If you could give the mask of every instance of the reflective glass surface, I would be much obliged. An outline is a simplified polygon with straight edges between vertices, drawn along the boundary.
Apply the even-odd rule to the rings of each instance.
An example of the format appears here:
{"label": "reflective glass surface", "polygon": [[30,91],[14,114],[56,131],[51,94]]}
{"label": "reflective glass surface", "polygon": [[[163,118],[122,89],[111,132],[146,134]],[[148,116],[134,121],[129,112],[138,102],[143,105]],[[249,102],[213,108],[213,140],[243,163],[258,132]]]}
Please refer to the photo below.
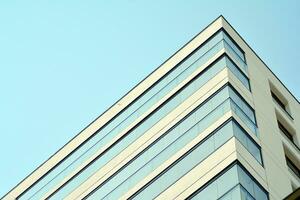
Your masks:
{"label": "reflective glass surface", "polygon": [[[132,186],[161,164],[172,155],[182,148],[202,131],[219,118],[225,113],[231,109],[233,105],[236,107],[241,104],[241,110],[250,111],[247,106],[231,87],[227,86],[214,95],[205,103],[201,105],[186,118],[169,132],[165,134],[163,138],[150,145],[153,151],[148,147],[146,152],[137,159],[131,162],[129,166],[134,166],[129,174],[129,171],[120,172],[115,178],[108,182],[115,186],[106,183],[104,186],[100,186],[95,195],[99,195],[97,198],[105,197],[107,192],[109,192],[110,196],[114,195],[118,196],[125,191],[124,187],[128,188],[130,184]],[[132,134],[124,139],[117,145],[104,155],[97,160],[52,197],[53,198],[62,198],[68,194],[81,183],[100,169],[103,165],[120,152],[133,141],[138,135]],[[197,89],[196,85],[198,84],[197,79],[186,88],[190,87],[194,88],[186,91],[184,90],[178,94],[188,95],[193,92],[193,89]],[[123,184],[124,186],[119,189],[119,185],[127,178],[131,178],[128,184]],[[112,192],[108,188],[113,188],[117,192]],[[160,116],[161,115],[154,115],[158,121]],[[226,135],[221,135],[216,142]],[[135,176],[130,177],[130,174],[135,172]],[[141,134],[144,132],[132,132],[135,133]],[[204,74],[198,78],[205,77]],[[238,103],[234,104],[234,99]],[[157,123],[154,119],[152,123]],[[140,126],[147,125],[147,123],[145,123]],[[183,101],[185,98],[179,98]],[[217,62],[215,66],[219,66]],[[215,70],[213,67],[209,69]],[[140,165],[144,165],[142,169]],[[167,111],[164,108],[164,113]],[[119,176],[123,179],[118,179]],[[208,69],[207,73],[210,74]],[[160,150],[164,150],[161,153]],[[148,164],[147,160],[150,160]],[[158,111],[156,114],[161,112]],[[222,139],[220,144],[222,144]]]}
{"label": "reflective glass surface", "polygon": [[[129,133],[136,136],[129,136],[126,142],[135,140],[139,135],[147,130],[160,119],[164,116],[162,113],[166,114],[182,102],[181,98],[187,98],[191,93],[195,91],[192,87],[200,87],[209,80],[224,67],[228,67],[249,90],[249,82],[245,74],[240,72],[237,68],[240,67],[246,72],[246,65],[241,52],[237,46],[221,31],[212,38],[186,59],[177,66],[171,72],[149,89],[146,93],[142,95],[133,103],[101,129],[83,145],[71,154],[62,162],[41,179],[27,191],[20,196],[20,199],[39,199],[52,188],[63,180],[68,175],[76,169],[96,152],[115,137],[122,131],[161,99],[206,62],[214,55],[224,48],[233,56],[241,58],[242,62],[235,66],[228,58],[220,60],[217,65],[206,73],[201,79],[197,79],[197,83],[183,91],[187,94],[177,95],[168,105],[163,107],[161,112],[157,112],[144,122],[146,124],[139,127],[133,131],[139,133]],[[75,184],[71,181],[68,185],[68,189],[64,189],[62,193],[66,194],[76,187],[121,151],[111,150],[111,154],[102,157],[101,164],[90,167],[90,171],[80,177],[76,178]],[[117,147],[122,150],[127,146],[124,142]]]}
{"label": "reflective glass surface", "polygon": [[[172,99],[159,110],[151,116],[138,127],[134,130],[126,137],[119,143],[114,146],[108,152],[98,159],[86,169],[72,180],[68,184],[53,195],[53,198],[62,198],[68,194],[77,187],[84,181],[90,177],[110,160],[117,155],[123,150],[154,125],[167,114],[171,111],[197,90],[219,72],[226,66],[226,61],[224,57],[207,70],[191,83],[180,92]],[[247,107],[247,106],[239,96],[228,86],[228,89],[221,92],[216,99],[214,105],[218,105],[227,98],[232,96],[232,98],[236,100],[237,104],[241,106],[241,110],[246,111],[244,112],[249,113],[250,117],[254,116],[253,111]],[[210,110],[206,110],[206,111],[201,114],[206,115]]]}
{"label": "reflective glass surface", "polygon": [[[249,136],[245,133],[235,121],[229,121],[223,126],[215,132],[207,139],[203,142],[196,145],[189,154],[184,157],[174,164],[171,168],[157,176],[150,184],[140,190],[133,198],[135,199],[154,198],[164,191],[173,184],[179,179],[191,170],[200,163],[207,157],[229,140],[230,138],[235,137],[244,137],[246,143],[250,140]],[[218,181],[222,184],[234,177],[234,176],[230,174]],[[236,182],[232,182],[233,185],[228,184],[222,188],[224,190],[223,194],[236,184]],[[254,148],[260,152],[260,150],[257,146],[251,148]],[[257,161],[261,163],[261,160]],[[92,197],[98,197],[97,195]],[[260,157],[255,158],[260,159]],[[217,190],[220,192],[220,189]]]}
{"label": "reflective glass surface", "polygon": [[240,165],[237,164],[232,167],[226,171],[214,180],[208,185],[200,189],[187,199],[205,199],[210,196],[212,197],[207,199],[218,200],[216,199],[229,200],[267,200],[268,196],[267,192],[257,183],[250,174],[244,170]]}

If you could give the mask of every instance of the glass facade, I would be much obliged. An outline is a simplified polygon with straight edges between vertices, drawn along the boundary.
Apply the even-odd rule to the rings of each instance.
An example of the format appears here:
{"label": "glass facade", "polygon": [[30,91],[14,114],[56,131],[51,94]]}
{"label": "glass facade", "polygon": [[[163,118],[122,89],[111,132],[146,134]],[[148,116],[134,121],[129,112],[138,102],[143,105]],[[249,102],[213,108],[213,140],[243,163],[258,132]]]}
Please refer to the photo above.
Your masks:
{"label": "glass facade", "polygon": [[[79,174],[71,181],[52,196],[52,198],[63,198],[75,189],[82,183],[95,173],[110,160],[112,159],[144,133],[147,130],[157,123],[168,111],[174,109],[177,105],[183,101],[185,96],[190,96],[198,88],[197,85],[203,83],[196,78],[195,81],[190,84],[183,90],[166,104],[167,108],[163,107],[148,119],[150,123],[146,121],[143,123],[128,136],[123,139],[105,154],[90,165],[83,172]],[[195,125],[196,122],[208,115],[204,122],[201,123],[202,127],[199,131],[203,131],[206,127],[215,121],[231,109],[237,107],[241,110],[240,113],[249,113],[249,120],[254,114],[253,110],[238,96],[231,86],[228,85],[211,97],[205,103],[200,105],[197,111],[192,112],[193,115],[190,114],[188,118],[184,119],[185,123],[180,123],[177,129],[177,134],[181,134]],[[178,146],[178,150],[185,144],[198,134],[197,128],[194,128],[194,134],[188,134],[189,140],[182,142],[177,142],[182,146]],[[155,161],[155,164],[157,165],[161,162]],[[168,133],[169,138],[173,133]],[[173,135],[172,140],[177,139]],[[198,76],[200,78],[206,76]],[[241,114],[237,113],[238,117]],[[211,111],[213,113],[209,115]],[[165,145],[168,143],[162,143]]]}
{"label": "glass facade", "polygon": [[[61,163],[52,170],[29,189],[20,196],[20,199],[26,199],[30,198],[37,199],[43,196],[50,189],[62,181],[65,177],[76,169],[89,158],[93,155],[101,148],[137,119],[177,86],[180,83],[198,69],[214,55],[224,48],[227,53],[236,59],[237,64],[233,63],[233,61],[226,56],[225,56],[215,64],[196,81],[193,86],[199,88],[213,77],[219,72],[226,67],[236,76],[247,89],[250,89],[249,82],[247,75],[247,69],[242,51],[231,40],[224,31],[220,30],[216,34],[178,65],[169,73],[131,104],[121,112],[95,134],[86,142],[72,153]],[[181,101],[178,99],[185,95],[178,95],[166,106],[164,106],[161,112],[157,112],[147,119],[146,125],[140,126],[131,132],[140,132],[136,134],[144,132],[164,116],[160,113],[167,113],[178,105]],[[184,90],[187,95],[183,98],[186,98],[197,89],[190,87]],[[116,155],[118,151],[113,154]],[[102,162],[105,163],[109,160]]]}
{"label": "glass facade", "polygon": [[[115,142],[105,151],[86,164],[80,172],[74,175],[46,198],[49,199],[62,199],[66,197],[77,188],[149,130],[223,70],[227,69],[235,76],[246,89],[250,91],[250,86],[245,58],[243,52],[221,28],[220,30],[175,67],[110,121],[67,157],[32,186],[18,197],[18,199],[41,199],[50,191],[76,170],[92,156],[122,132],[125,135]],[[258,137],[258,133],[254,111],[230,84],[226,84],[214,94],[157,139],[89,194],[86,198],[93,199],[116,199],[124,194],[131,188],[170,158],[186,145],[193,140],[207,128],[229,111],[233,111],[250,130]],[[262,164],[260,148],[248,134],[232,117],[217,130],[213,132],[162,174],[158,175],[155,180],[137,193],[132,198],[141,199],[157,196],[216,150],[233,137],[237,139],[260,164]],[[176,87],[193,74],[221,50],[226,51],[209,66],[204,69],[181,88]],[[124,130],[133,123],[152,107],[156,107],[151,113],[144,117],[143,121],[135,126],[125,133]],[[175,89],[177,88],[176,92],[157,107],[157,104],[163,98]],[[237,185],[233,191],[242,191],[244,187]],[[184,164],[188,161],[189,165]]]}
{"label": "glass facade", "polygon": [[297,180],[300,176],[299,160],[296,155],[299,141],[298,122],[290,115],[292,111],[295,115],[299,110],[298,102],[236,31],[235,31],[221,15],[219,18],[177,52],[113,106],[88,126],[55,154],[4,196],[3,199],[33,200],[45,199],[49,200],[72,199],[105,200],[124,199],[182,199],[227,200],[231,199],[254,200],[282,199],[291,191],[297,189]]}
{"label": "glass facade", "polygon": [[[135,195],[134,199],[150,199],[154,198],[200,163],[211,154],[233,137],[237,138],[245,147],[257,160],[260,164],[262,162],[258,145],[253,142],[247,134],[238,124],[234,119],[229,120],[214,132],[210,134],[207,138],[196,145],[182,157],[173,164],[170,165],[171,167],[158,176],[148,184],[147,184],[145,188]],[[180,127],[173,129],[174,133],[170,133],[164,138],[151,148],[147,149],[146,153],[127,166],[126,168],[100,187],[92,194],[88,195],[90,199],[116,199],[121,196],[130,188],[149,175],[152,171],[169,158],[186,144],[188,139],[195,137],[201,130],[201,125],[199,128],[197,124],[187,131],[186,131],[178,138],[176,138],[176,132],[178,136],[182,130]],[[175,140],[165,148],[164,145],[168,144],[171,139]],[[203,121],[202,128],[205,123],[205,121]],[[186,125],[180,124],[184,127]]]}
{"label": "glass facade", "polygon": [[[178,66],[143,95],[109,123],[83,145],[70,155],[66,159],[20,197],[25,199],[30,198],[36,199],[40,198],[53,187],[63,180],[66,176],[72,172],[85,161],[93,155],[102,147],[110,141],[135,120],[139,117],[190,75],[209,59],[223,48],[226,48],[224,43],[234,45],[224,32],[220,31],[212,38],[186,59]],[[92,163],[86,173],[82,173],[71,181],[53,196],[61,194],[64,196],[78,186],[92,174],[94,173],[106,163],[128,146],[135,140],[154,125],[176,107],[187,98],[200,88],[217,74],[225,68],[229,69],[241,82],[247,89],[250,89],[249,81],[245,71],[244,65],[241,65],[242,69],[224,54],[214,64],[207,68],[191,83],[186,86],[170,100],[163,105],[160,109],[150,115],[141,125],[130,131],[130,135],[113,146],[108,153],[103,156]],[[231,47],[231,54],[239,55],[240,53],[237,47]]]}
{"label": "glass facade", "polygon": [[223,172],[222,174],[214,179],[208,184],[204,187],[198,190],[186,199],[196,199],[215,200],[219,199],[226,200],[268,200],[268,195],[264,188],[258,184],[250,174],[239,164],[234,164],[236,165],[231,166],[228,170]]}

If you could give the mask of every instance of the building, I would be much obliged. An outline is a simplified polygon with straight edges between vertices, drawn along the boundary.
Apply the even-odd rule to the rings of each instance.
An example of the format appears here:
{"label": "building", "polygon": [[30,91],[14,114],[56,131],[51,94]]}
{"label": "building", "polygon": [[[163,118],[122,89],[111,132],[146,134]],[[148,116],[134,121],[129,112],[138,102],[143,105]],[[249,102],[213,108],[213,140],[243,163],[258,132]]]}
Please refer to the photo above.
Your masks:
{"label": "building", "polygon": [[257,199],[282,199],[286,197],[300,186],[300,156],[299,151],[300,109],[299,102],[288,90],[224,18],[220,16],[115,104],[87,127],[6,195],[4,199],[131,199]]}

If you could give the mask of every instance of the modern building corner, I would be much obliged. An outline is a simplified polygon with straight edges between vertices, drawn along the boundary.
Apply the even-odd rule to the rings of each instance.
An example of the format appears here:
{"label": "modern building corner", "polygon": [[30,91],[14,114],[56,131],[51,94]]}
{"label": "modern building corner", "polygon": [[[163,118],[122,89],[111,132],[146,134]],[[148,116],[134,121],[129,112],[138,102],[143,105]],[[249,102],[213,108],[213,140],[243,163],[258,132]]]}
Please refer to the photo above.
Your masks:
{"label": "modern building corner", "polygon": [[221,15],[106,111],[3,197],[4,200],[17,199],[23,200],[48,199],[195,199],[251,199],[262,200],[267,199],[276,200],[297,198],[300,185],[300,109],[299,102],[227,21]]}

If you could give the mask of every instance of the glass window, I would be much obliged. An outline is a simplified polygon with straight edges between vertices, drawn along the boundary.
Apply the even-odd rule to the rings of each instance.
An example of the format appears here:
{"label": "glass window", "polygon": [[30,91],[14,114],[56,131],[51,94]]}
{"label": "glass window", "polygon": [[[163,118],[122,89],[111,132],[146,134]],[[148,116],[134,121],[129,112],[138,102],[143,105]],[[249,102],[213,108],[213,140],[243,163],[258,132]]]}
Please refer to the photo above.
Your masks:
{"label": "glass window", "polygon": [[[152,146],[143,154],[117,175],[121,179],[112,179],[103,186],[96,191],[92,196],[99,198],[103,195],[107,195],[106,198],[112,199],[117,198],[124,194],[126,186],[132,186],[132,187],[149,174],[156,168],[164,162],[174,154],[185,146],[189,142],[216,120],[209,117],[223,107],[219,107],[203,119],[203,115],[199,120],[196,125],[191,128],[186,132],[182,132],[181,126],[179,125],[175,128],[174,128],[155,144]],[[179,170],[185,170],[181,172],[188,170],[184,168],[196,165],[199,160],[203,160],[211,152],[216,148],[213,138],[202,144],[201,149],[195,150],[195,153],[191,154],[189,158],[187,158],[186,162],[190,162],[188,166],[183,165]],[[228,135],[222,143],[223,144],[229,138],[233,135],[231,130],[231,135]],[[225,113],[220,113],[220,115],[213,115],[216,117],[220,117]],[[114,188],[113,191],[105,189],[108,188]],[[189,116],[193,117],[196,115],[191,115]],[[188,117],[185,121],[189,121]],[[201,114],[201,108],[199,111]],[[132,169],[131,166],[135,166]],[[177,170],[176,173],[180,173]],[[202,124],[199,126],[197,125]]]}
{"label": "glass window", "polygon": [[271,92],[271,94],[273,98],[282,109],[286,110],[285,104],[277,97],[278,96],[274,94],[276,93]]}
{"label": "glass window", "polygon": [[228,35],[226,32],[223,32],[223,36],[225,40],[228,44],[240,58],[242,60],[245,62],[245,58],[244,54],[240,48],[240,47],[237,46]]}
{"label": "glass window", "polygon": [[241,127],[234,119],[234,124],[233,122],[234,128],[234,134],[235,136],[241,143],[249,152],[260,164],[262,164],[261,151],[259,146],[253,141],[245,130],[241,128]]}
{"label": "glass window", "polygon": [[[140,156],[128,165],[125,169],[118,173],[115,177],[99,188],[91,195],[100,199],[106,195],[106,198],[112,199],[120,197],[125,192],[127,187],[132,186],[132,187],[145,177],[166,160],[182,148],[204,130],[218,118],[228,111],[230,107],[225,108],[224,106],[228,105],[229,99],[228,99],[219,105],[214,105],[214,103],[210,103],[210,101],[215,101],[221,97],[225,99],[229,87],[226,87],[206,103],[197,109],[175,127],[168,132],[156,143],[152,145]],[[223,145],[229,139],[235,135],[237,138],[244,137],[245,148],[249,150],[250,154],[256,147],[259,157],[255,154],[251,154],[260,162],[260,149],[256,146],[249,146],[248,141],[253,142],[245,135],[246,133],[237,125],[235,121],[229,121],[212,135],[204,143],[198,144],[202,146],[192,151],[195,152],[188,155],[190,157],[185,159],[185,163],[190,163],[186,166],[183,163],[179,171],[173,172],[179,175],[187,173],[189,171],[186,167],[190,167],[197,165],[200,161],[204,159],[216,149]],[[168,180],[162,180],[166,185],[170,185],[172,181],[175,181],[173,176],[170,173]],[[158,192],[161,188],[162,183],[157,183],[153,188],[159,185]],[[146,191],[139,197],[142,198],[147,194],[151,193]],[[115,188],[112,192],[109,188]],[[170,184],[166,182],[171,181]],[[160,179],[164,179],[162,176]]]}
{"label": "glass window", "polygon": [[181,82],[184,80],[209,59],[223,48],[221,41],[223,38],[221,31],[211,38],[203,45],[178,65],[167,75],[156,83],[146,92],[121,112],[88,140],[88,141],[69,156],[58,166],[35,184],[26,192],[20,197],[26,199],[34,195],[38,198],[52,187],[65,178],[66,174],[69,174],[98,150],[114,138],[118,134],[155,104],[163,97],[173,89]]}
{"label": "glass window", "polygon": [[239,94],[233,89],[232,88],[234,87],[230,87],[229,94],[230,92],[230,97],[239,107],[248,117],[254,124],[256,122],[255,117],[254,111],[253,110]]}
{"label": "glass window", "polygon": [[250,194],[254,194],[254,183],[251,177],[249,177],[247,173],[240,167],[238,167],[238,170],[239,180],[241,184]]}
{"label": "glass window", "polygon": [[[211,183],[203,188],[199,189],[186,199],[202,199],[202,193],[205,193],[205,196],[209,196],[208,192],[206,192],[205,188],[210,188],[211,194],[215,199],[230,200],[267,200],[268,196],[267,192],[250,176],[248,174],[244,169],[240,167],[240,164],[236,164],[231,167],[227,169],[220,175],[212,179]],[[216,189],[211,188],[213,187],[218,189],[218,198],[215,198]]]}
{"label": "glass window", "polygon": [[[253,196],[248,192],[247,191],[244,187],[240,185],[241,191],[241,200],[255,200]],[[261,199],[263,199],[262,197]],[[257,200],[259,200],[258,198]]]}
{"label": "glass window", "polygon": [[290,141],[294,143],[293,137],[291,133],[278,121],[277,121],[279,129],[280,129],[283,134],[284,132],[284,134]]}
{"label": "glass window", "polygon": [[[160,175],[145,188],[144,188],[133,198],[136,199],[154,198],[166,189],[177,180],[189,171],[217,149],[220,147],[214,145],[215,138],[215,134],[214,134],[203,142],[198,144],[191,152],[179,161],[174,165],[167,171]],[[220,128],[215,132],[218,132],[230,124],[228,123]],[[223,144],[234,135],[231,134],[223,143]],[[185,163],[189,163],[188,165]]]}
{"label": "glass window", "polygon": [[257,200],[262,199],[267,199],[265,191],[257,184],[254,184],[254,195],[255,199],[259,199]]}
{"label": "glass window", "polygon": [[[170,112],[174,109],[188,97],[194,93],[198,89],[203,85],[194,85],[190,84],[185,86],[185,88],[178,93],[176,95],[174,98],[169,100],[166,104],[153,114],[137,127],[129,134],[125,137],[119,142],[115,144],[112,148],[90,165],[81,173],[76,176],[81,176],[81,178],[75,177],[71,182],[77,180],[76,183],[68,184],[60,189],[57,193],[53,195],[56,198],[63,198],[66,194],[70,192],[82,183],[82,181],[87,179],[108,162],[117,155],[128,146],[153,126],[160,120]],[[203,115],[207,115],[212,110],[215,108],[228,97],[228,91],[226,96],[226,90],[222,90],[218,95],[218,97],[214,96],[214,100],[210,100],[206,102],[201,110]],[[182,131],[188,129],[187,123],[181,126]],[[200,79],[208,75],[205,73],[194,80]],[[208,69],[206,72],[210,70]]]}
{"label": "glass window", "polygon": [[221,176],[216,180],[218,189],[218,197],[220,197],[222,196],[232,189],[239,182],[239,178],[236,170],[236,166],[235,166],[230,170],[229,170]]}
{"label": "glass window", "polygon": [[[271,95],[273,99],[276,103],[288,116],[289,117],[293,120],[293,118],[290,113],[288,109],[287,110],[288,104],[288,103],[285,99],[281,98],[279,98],[277,94],[272,91],[271,90]],[[273,87],[272,85],[271,87]]]}
{"label": "glass window", "polygon": [[230,102],[232,111],[236,114],[255,135],[258,136],[258,130],[256,125],[257,124],[253,122],[249,117],[235,102],[231,100]]}
{"label": "glass window", "polygon": [[247,65],[246,64],[231,47],[224,39],[222,42],[224,46],[224,48],[227,54],[231,55],[235,60],[235,61],[238,65],[244,72],[244,73],[248,73]]}
{"label": "glass window", "polygon": [[299,178],[300,178],[300,171],[297,166],[293,163],[291,159],[289,159],[286,155],[286,161],[287,165],[295,175]]}
{"label": "glass window", "polygon": [[241,198],[241,192],[240,185],[236,185],[235,187],[230,190],[217,200],[237,200]]}
{"label": "glass window", "polygon": [[[162,112],[161,110],[155,113],[136,129],[134,130],[126,137],[119,143],[118,143],[109,151],[97,160],[91,165],[76,177],[72,181],[72,185],[70,182],[63,188],[58,191],[54,196],[56,198],[61,198],[69,193],[80,184],[96,172],[110,160],[117,155],[130,144],[134,141],[141,135],[143,134],[146,129],[142,128],[145,126],[148,127],[152,127],[155,123],[164,116],[166,111]],[[253,112],[243,101],[231,88],[227,86],[200,107],[202,108],[197,112],[201,112],[202,116],[208,115],[211,111],[218,107],[229,95],[237,101],[239,101],[240,104],[248,114],[249,113]],[[184,133],[188,131],[192,126],[191,121],[187,121],[187,123],[181,123],[180,126],[181,131],[183,131],[179,133]],[[173,109],[177,104],[172,103],[175,98],[170,100],[170,105],[169,103],[165,105],[168,110],[168,112]],[[185,100],[184,96],[188,96],[192,91],[189,93],[184,93],[185,90],[183,90],[177,95],[182,96],[181,101]],[[202,155],[207,155],[204,151]],[[225,137],[225,134],[220,136]],[[165,160],[168,157],[164,157]],[[176,137],[173,138],[175,141]],[[190,84],[187,88],[191,86]],[[186,144],[185,142],[181,144]],[[202,152],[198,154],[201,155]],[[163,162],[161,160],[159,163]]]}
{"label": "glass window", "polygon": [[196,199],[210,200],[214,200],[218,199],[218,189],[217,184],[218,183],[214,182],[212,183],[201,191],[202,192],[198,194]]}
{"label": "glass window", "polygon": [[[228,48],[225,44],[229,45],[233,53],[241,57],[243,53],[222,31],[220,31],[184,60],[164,77],[156,83],[146,92],[121,112],[114,118],[90,138],[87,142],[72,153],[60,164],[52,170],[44,177],[35,184],[19,198],[26,199],[31,197],[40,198],[48,191],[63,180],[67,175],[71,173],[114,138],[128,126],[154,105],[189,76],[223,48]],[[53,196],[64,198],[62,197],[75,189],[79,185],[108,162],[145,132],[148,130],[171,111],[218,73],[227,66],[239,80],[249,89],[249,81],[245,75],[239,71],[238,66],[234,64],[222,57],[213,65],[209,67],[201,75],[158,110],[147,118],[144,122],[129,133],[121,141],[114,144],[111,149],[97,160],[87,166],[83,173],[80,173],[79,177],[74,178],[57,193]],[[208,110],[221,103],[216,101],[213,102]],[[245,67],[245,63],[239,66]]]}
{"label": "glass window", "polygon": [[250,85],[248,77],[236,66],[238,65],[235,65],[227,56],[226,58],[226,63],[229,69],[241,82],[249,91],[250,89]]}

